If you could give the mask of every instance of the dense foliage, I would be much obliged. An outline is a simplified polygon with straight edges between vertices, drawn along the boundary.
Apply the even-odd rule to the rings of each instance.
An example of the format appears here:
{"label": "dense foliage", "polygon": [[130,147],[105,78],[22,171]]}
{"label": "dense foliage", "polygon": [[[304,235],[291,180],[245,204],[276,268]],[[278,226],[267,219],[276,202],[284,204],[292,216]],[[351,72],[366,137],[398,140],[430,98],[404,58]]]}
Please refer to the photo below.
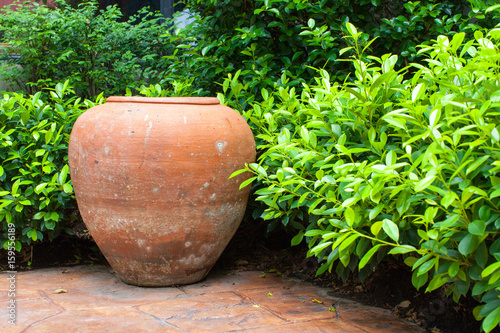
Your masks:
{"label": "dense foliage", "polygon": [[[67,82],[58,84],[50,91],[38,92],[34,95],[27,97],[17,93],[3,95],[0,101],[0,222],[0,246],[4,248],[8,247],[9,230],[14,225],[15,247],[19,252],[23,245],[46,238],[52,239],[64,231],[66,223],[71,220],[71,214],[76,206],[67,163],[67,148],[73,123],[80,114],[97,103],[103,103],[102,96],[94,102],[77,97]],[[65,230],[72,233],[70,229]]]}
{"label": "dense foliage", "polygon": [[471,34],[480,24],[484,27],[492,26],[491,14],[484,14],[477,10],[489,1],[471,1],[463,0],[441,1],[431,0],[413,1],[371,0],[320,0],[316,1],[300,0],[289,1],[281,0],[185,0],[189,10],[197,14],[195,22],[188,28],[172,36],[171,42],[178,47],[176,53],[166,57],[172,64],[170,74],[183,78],[192,77],[195,87],[213,93],[221,90],[214,82],[221,82],[226,75],[240,70],[240,80],[249,86],[251,94],[258,95],[261,89],[280,82],[282,73],[290,79],[287,84],[301,89],[301,82],[313,83],[316,68],[323,68],[329,72],[333,80],[343,80],[353,68],[337,60],[340,51],[351,42],[342,38],[346,33],[344,22],[350,22],[363,29],[364,33],[361,37],[361,43],[366,43],[370,38],[379,37],[370,47],[372,55],[381,56],[389,52],[398,54],[398,64],[406,64],[417,59],[416,45],[432,39],[442,34],[451,34],[461,31]]}
{"label": "dense foliage", "polygon": [[[29,93],[33,93],[44,87],[53,87],[59,82],[63,82],[69,79],[79,95],[83,97],[94,97],[103,92],[107,95],[124,94],[127,87],[134,88],[149,83],[154,84],[163,82],[165,69],[169,64],[165,61],[160,61],[163,55],[170,54],[173,48],[164,37],[166,21],[158,14],[148,13],[145,8],[135,17],[122,22],[122,14],[116,6],[110,6],[99,12],[97,2],[84,2],[74,9],[62,0],[58,0],[56,9],[35,3],[14,5],[0,10],[0,34],[3,42],[11,46],[5,49],[6,54],[11,55],[0,69],[0,74],[5,80],[15,83]],[[36,86],[26,85],[29,81]]]}
{"label": "dense foliage", "polygon": [[[432,45],[422,47],[419,52],[424,56],[426,65],[412,64],[410,68],[396,70],[397,56],[388,54],[378,57],[362,54],[363,34],[347,23],[348,36],[353,46],[341,50],[340,54],[352,51],[354,55],[346,60],[355,67],[351,82],[334,82],[327,71],[319,70],[315,85],[305,85],[300,95],[293,87],[283,86],[272,92],[261,90],[263,102],[253,102],[250,109],[244,113],[255,132],[261,154],[258,162],[241,171],[253,172],[255,176],[241,186],[258,179],[257,201],[266,207],[261,218],[278,222],[297,230],[292,243],[297,244],[305,239],[309,246],[308,256],[316,256],[322,264],[317,273],[333,270],[346,279],[350,272],[357,271],[362,279],[372,272],[380,261],[389,255],[402,256],[413,271],[412,283],[418,289],[426,285],[426,292],[446,285],[446,292],[457,301],[469,292],[485,304],[475,310],[476,318],[483,319],[483,329],[489,333],[500,320],[500,204],[500,26],[484,34],[476,30],[473,39],[467,40],[464,33],[455,34],[452,38],[440,35]],[[244,94],[245,87],[233,77],[227,79],[225,89],[238,100],[238,95]],[[410,69],[413,74],[405,81]]]}

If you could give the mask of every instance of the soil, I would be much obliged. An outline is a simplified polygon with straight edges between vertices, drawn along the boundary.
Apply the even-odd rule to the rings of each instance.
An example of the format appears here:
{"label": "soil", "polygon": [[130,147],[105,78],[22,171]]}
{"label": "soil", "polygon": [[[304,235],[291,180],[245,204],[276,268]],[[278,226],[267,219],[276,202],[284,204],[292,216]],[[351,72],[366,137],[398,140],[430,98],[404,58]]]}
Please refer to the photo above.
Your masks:
{"label": "soil", "polygon": [[[351,276],[345,284],[336,274],[325,273],[316,277],[317,262],[312,258],[306,258],[307,247],[305,245],[290,247],[291,236],[282,231],[266,234],[264,224],[246,218],[216,264],[214,268],[229,271],[258,270],[264,273],[272,272],[299,279],[323,287],[331,289],[331,294],[349,298],[370,305],[388,309],[402,318],[415,323],[432,333],[461,333],[480,332],[480,323],[476,321],[472,314],[472,309],[480,303],[471,298],[462,298],[458,304],[445,296],[442,290],[429,293],[418,292],[411,284],[411,269],[404,264],[393,262],[383,262],[364,283],[360,283],[355,276]],[[55,266],[108,264],[90,237],[86,237],[80,224],[74,228],[79,229],[76,236],[62,235],[52,242],[37,243],[32,248],[22,252],[17,260],[18,270],[27,270]],[[4,251],[0,251],[0,270],[7,270]]]}

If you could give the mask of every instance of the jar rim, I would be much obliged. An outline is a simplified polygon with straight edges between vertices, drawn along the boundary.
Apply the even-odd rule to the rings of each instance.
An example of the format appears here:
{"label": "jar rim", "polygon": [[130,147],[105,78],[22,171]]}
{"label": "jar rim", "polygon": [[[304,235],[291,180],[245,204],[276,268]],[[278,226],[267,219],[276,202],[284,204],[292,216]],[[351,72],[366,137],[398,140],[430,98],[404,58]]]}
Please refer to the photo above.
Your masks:
{"label": "jar rim", "polygon": [[106,102],[121,103],[133,102],[134,103],[141,103],[164,104],[181,104],[204,105],[216,105],[220,104],[219,98],[213,97],[153,97],[131,96],[111,96],[107,98]]}

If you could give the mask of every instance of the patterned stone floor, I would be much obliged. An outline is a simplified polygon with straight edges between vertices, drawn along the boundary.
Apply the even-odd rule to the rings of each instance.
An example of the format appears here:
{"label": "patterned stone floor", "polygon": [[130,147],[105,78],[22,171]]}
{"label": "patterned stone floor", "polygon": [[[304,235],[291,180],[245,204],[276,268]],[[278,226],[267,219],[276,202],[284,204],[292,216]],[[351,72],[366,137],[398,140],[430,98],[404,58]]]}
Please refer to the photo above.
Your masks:
{"label": "patterned stone floor", "polygon": [[15,274],[15,325],[9,324],[10,302],[9,289],[10,273],[0,274],[0,316],[2,332],[48,332],[52,333],[89,332],[283,332],[424,332],[419,327],[401,320],[386,310],[365,306],[349,300],[329,295],[328,290],[268,273],[264,275],[260,272],[238,272],[231,274],[214,271],[202,282],[186,286],[159,288],[147,288],[131,286],[123,283],[115,276],[111,268],[104,266],[75,266],[75,267],[39,269]]}

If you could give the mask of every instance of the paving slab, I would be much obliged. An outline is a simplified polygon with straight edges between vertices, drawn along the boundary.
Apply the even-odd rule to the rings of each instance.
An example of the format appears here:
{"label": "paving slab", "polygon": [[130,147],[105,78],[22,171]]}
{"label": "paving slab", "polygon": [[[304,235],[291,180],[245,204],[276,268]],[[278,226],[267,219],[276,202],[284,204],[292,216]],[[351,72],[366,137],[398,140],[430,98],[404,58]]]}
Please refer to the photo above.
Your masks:
{"label": "paving slab", "polygon": [[[420,327],[402,320],[387,310],[366,306],[348,299],[330,295],[329,290],[299,281],[282,277],[275,274],[252,271],[228,273],[214,271],[203,281],[191,285],[160,288],[147,288],[128,285],[120,281],[109,267],[99,265],[50,268],[16,273],[15,298],[9,296],[8,274],[0,274],[0,316],[2,333],[33,332],[68,333],[77,332],[270,332],[377,332],[425,332]],[[9,323],[11,299],[16,299],[15,324]]]}
{"label": "paving slab", "polygon": [[16,318],[15,325],[11,325],[8,321],[7,314],[8,316],[8,307],[11,303],[7,301],[0,302],[0,317],[2,321],[1,328],[2,326],[2,332],[7,333],[13,333],[22,332],[34,323],[39,322],[56,315],[64,312],[64,309],[52,303],[51,301],[44,298],[32,298],[28,299],[16,299]]}

